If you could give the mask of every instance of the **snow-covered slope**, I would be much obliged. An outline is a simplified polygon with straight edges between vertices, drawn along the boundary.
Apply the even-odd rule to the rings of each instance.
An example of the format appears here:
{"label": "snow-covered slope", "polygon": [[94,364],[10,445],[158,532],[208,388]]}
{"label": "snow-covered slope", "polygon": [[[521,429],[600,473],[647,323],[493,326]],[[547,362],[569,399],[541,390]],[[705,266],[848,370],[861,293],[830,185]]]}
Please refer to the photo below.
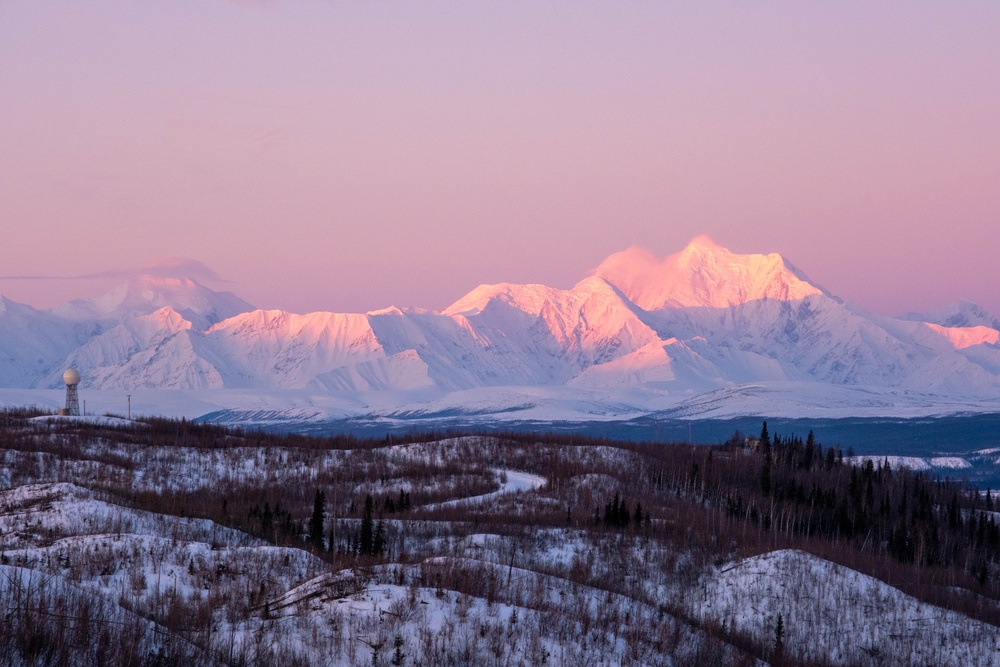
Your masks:
{"label": "snow-covered slope", "polygon": [[[87,387],[101,387],[154,388],[166,386],[192,388],[219,388],[224,385],[219,371],[201,352],[201,336],[192,330],[192,324],[171,307],[165,306],[149,315],[130,315],[113,327],[91,338],[67,357],[65,365],[80,370]],[[59,386],[62,382],[62,370],[59,366],[44,381],[43,386]]]}
{"label": "snow-covered slope", "polygon": [[27,305],[16,303],[0,295],[0,384],[12,387],[30,387],[57,368],[61,367],[63,359],[73,350],[86,342],[93,329],[84,325],[64,320],[46,312],[36,310]]}
{"label": "snow-covered slope", "polygon": [[365,315],[322,313],[300,315],[274,310],[256,310],[224,320],[204,333],[205,345],[219,361],[225,385],[233,387],[266,386],[298,387],[307,386],[319,373],[384,356],[384,352],[375,337]]}
{"label": "snow-covered slope", "polygon": [[785,550],[768,553],[726,565],[705,577],[699,597],[689,601],[693,616],[747,634],[765,643],[773,642],[778,616],[782,617],[784,648],[797,658],[832,665],[1000,665],[1000,630],[956,613],[925,604],[874,578],[800,551]]}
{"label": "snow-covered slope", "polygon": [[783,301],[797,301],[816,294],[826,294],[825,290],[813,284],[798,270],[778,254],[760,255],[739,255],[719,246],[706,236],[696,237],[683,251],[660,260],[643,248],[636,247],[611,255],[593,273],[616,286],[632,301],[644,310],[659,310],[665,308],[724,308],[764,299]]}
{"label": "snow-covered slope", "polygon": [[461,399],[485,388],[508,388],[503,394],[527,396],[495,407],[502,412],[516,404],[538,406],[532,388],[545,388],[546,401],[570,402],[582,392],[602,405],[647,411],[708,405],[717,413],[719,396],[740,397],[742,387],[767,384],[772,394],[781,387],[816,385],[838,405],[864,394],[849,388],[868,389],[883,398],[889,389],[936,393],[940,405],[996,396],[1000,385],[1000,321],[974,304],[962,302],[929,317],[882,318],[840,301],[779,255],[736,254],[700,236],[680,252],[660,259],[637,247],[614,254],[571,289],[505,283],[479,286],[441,312],[393,308],[361,314],[320,312],[307,314],[257,310],[229,292],[216,292],[191,279],[147,275],[135,279],[101,298],[70,303],[47,312],[0,300],[0,386],[61,388],[61,370],[73,365],[82,371],[84,388],[109,390],[141,388],[299,390],[369,397],[362,402],[389,413],[429,402],[459,408]]}
{"label": "snow-covered slope", "polygon": [[966,299],[961,299],[943,308],[926,314],[914,313],[908,313],[900,319],[932,323],[947,327],[970,327],[983,326],[995,329],[1000,329],[1000,320],[995,316],[979,305]]}

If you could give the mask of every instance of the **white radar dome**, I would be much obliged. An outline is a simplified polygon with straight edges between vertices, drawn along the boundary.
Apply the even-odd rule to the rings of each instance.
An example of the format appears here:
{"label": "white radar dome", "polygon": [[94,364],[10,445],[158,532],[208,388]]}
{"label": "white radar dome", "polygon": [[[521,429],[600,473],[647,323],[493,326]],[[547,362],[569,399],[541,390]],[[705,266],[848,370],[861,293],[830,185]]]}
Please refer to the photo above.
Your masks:
{"label": "white radar dome", "polygon": [[63,378],[66,385],[75,385],[80,383],[81,377],[79,372],[75,368],[71,368],[64,371]]}

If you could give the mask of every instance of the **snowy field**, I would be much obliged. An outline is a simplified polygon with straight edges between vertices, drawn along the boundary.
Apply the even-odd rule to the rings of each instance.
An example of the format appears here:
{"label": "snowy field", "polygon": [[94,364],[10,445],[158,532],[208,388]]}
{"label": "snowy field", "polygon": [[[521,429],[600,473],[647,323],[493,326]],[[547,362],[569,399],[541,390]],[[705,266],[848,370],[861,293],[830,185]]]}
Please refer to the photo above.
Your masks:
{"label": "snowy field", "polygon": [[903,468],[914,471],[937,471],[942,473],[966,470],[972,468],[973,464],[961,457],[931,457],[927,458],[889,455],[883,456],[865,456],[847,457],[845,460],[856,465],[861,465],[870,460],[876,467],[881,463],[886,463],[893,468]]}
{"label": "snowy field", "polygon": [[[707,392],[658,390],[651,388],[592,389],[584,387],[540,386],[484,387],[452,392],[436,390],[363,392],[313,391],[306,389],[170,389],[96,390],[84,388],[80,393],[88,414],[125,416],[129,408],[126,395],[131,395],[131,416],[161,416],[192,419],[212,414],[222,414],[227,421],[249,425],[317,424],[347,419],[382,420],[391,423],[418,423],[459,417],[473,421],[599,422],[624,420],[655,414],[664,419],[727,419],[749,416],[822,419],[878,417],[903,419],[960,414],[1000,412],[1000,398],[955,392],[937,393],[904,389],[797,382],[765,382],[732,386]],[[34,406],[53,411],[64,405],[63,390],[0,388],[0,406]]]}

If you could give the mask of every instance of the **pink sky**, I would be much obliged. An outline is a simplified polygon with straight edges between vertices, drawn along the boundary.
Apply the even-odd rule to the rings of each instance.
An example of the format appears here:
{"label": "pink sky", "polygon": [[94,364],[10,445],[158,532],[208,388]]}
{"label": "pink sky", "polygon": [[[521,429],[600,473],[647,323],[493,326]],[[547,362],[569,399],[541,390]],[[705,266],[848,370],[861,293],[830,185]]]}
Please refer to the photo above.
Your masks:
{"label": "pink sky", "polygon": [[[780,252],[836,295],[882,314],[935,308],[965,296],[1000,314],[996,279],[1000,258],[1000,8],[994,2],[818,5],[814,3],[615,3],[563,2],[348,3],[293,1],[0,2],[0,276],[94,274],[176,256],[198,259],[231,282],[220,284],[260,307],[294,310],[364,311],[390,305],[442,308],[482,282],[538,282],[568,288],[609,254],[635,244],[668,255],[702,232],[737,252]],[[0,280],[0,294],[41,307],[103,288],[101,281]]]}

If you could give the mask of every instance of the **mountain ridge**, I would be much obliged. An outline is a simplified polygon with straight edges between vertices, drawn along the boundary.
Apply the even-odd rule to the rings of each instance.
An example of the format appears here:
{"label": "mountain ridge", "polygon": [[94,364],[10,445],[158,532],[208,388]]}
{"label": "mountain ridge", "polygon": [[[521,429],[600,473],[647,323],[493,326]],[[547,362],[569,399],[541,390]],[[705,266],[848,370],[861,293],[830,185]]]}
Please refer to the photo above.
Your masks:
{"label": "mountain ridge", "polygon": [[81,370],[85,389],[165,388],[174,389],[248,388],[346,393],[371,393],[424,392],[434,396],[486,387],[549,387],[645,395],[670,403],[702,393],[758,382],[813,382],[827,385],[915,388],[995,394],[1000,387],[1000,321],[974,303],[963,301],[928,316],[883,317],[870,314],[835,297],[779,254],[736,254],[700,236],[679,252],[660,258],[634,246],[609,257],[570,289],[508,283],[477,286],[440,312],[392,307],[366,313],[296,312],[257,309],[230,292],[215,292],[191,278],[142,276],[98,299],[73,301],[46,312],[0,299],[0,386],[61,388],[61,370],[70,365]]}

